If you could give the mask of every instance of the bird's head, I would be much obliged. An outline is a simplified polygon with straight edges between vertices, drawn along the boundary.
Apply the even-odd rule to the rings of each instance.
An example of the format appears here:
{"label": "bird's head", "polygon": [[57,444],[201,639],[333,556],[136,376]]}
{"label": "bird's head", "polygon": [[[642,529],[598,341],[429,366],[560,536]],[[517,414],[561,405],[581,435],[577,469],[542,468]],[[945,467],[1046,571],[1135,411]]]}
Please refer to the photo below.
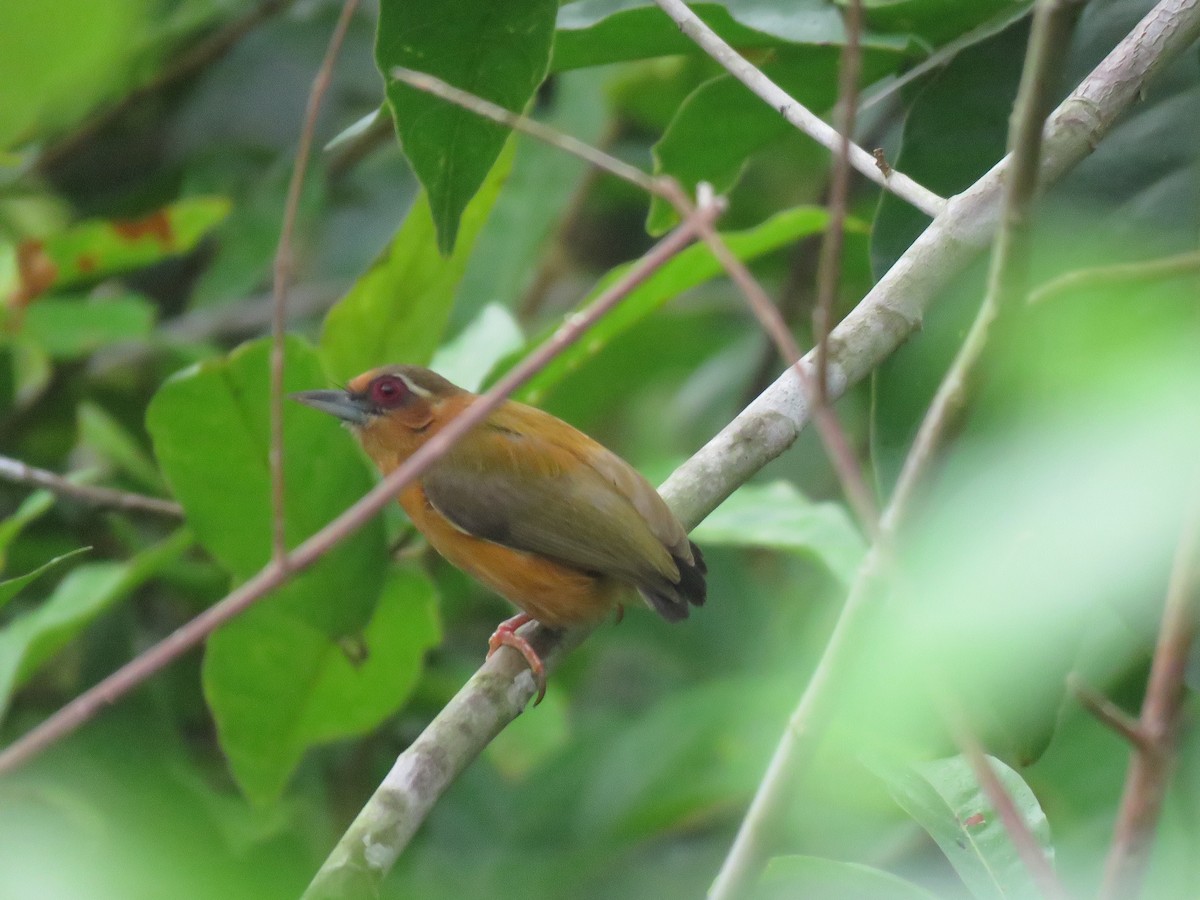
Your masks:
{"label": "bird's head", "polygon": [[385,473],[407,458],[454,414],[463,400],[472,396],[433,371],[415,366],[390,366],[369,371],[352,379],[343,390],[314,390],[292,394],[291,399],[334,416],[340,420],[358,437],[364,448]]}

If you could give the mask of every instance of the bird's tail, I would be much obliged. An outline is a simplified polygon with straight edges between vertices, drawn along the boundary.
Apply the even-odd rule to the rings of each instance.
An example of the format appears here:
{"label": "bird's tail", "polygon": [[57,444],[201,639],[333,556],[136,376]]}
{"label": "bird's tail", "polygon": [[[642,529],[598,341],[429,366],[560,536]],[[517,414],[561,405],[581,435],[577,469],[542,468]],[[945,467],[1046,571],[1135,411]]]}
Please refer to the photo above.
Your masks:
{"label": "bird's tail", "polygon": [[668,621],[674,622],[688,618],[690,605],[700,606],[705,603],[707,591],[705,576],[707,569],[702,552],[694,543],[689,542],[692,559],[673,554],[680,576],[678,582],[672,583],[664,581],[652,586],[640,586],[639,591],[650,606]]}

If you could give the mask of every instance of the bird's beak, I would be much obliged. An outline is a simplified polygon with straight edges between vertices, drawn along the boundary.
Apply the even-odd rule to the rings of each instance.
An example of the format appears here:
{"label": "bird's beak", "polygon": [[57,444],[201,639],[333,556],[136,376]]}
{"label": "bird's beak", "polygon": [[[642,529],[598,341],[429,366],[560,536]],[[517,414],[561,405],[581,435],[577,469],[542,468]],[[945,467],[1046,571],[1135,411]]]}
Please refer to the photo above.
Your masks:
{"label": "bird's beak", "polygon": [[329,414],[349,424],[361,426],[368,422],[368,410],[364,401],[343,390],[314,390],[290,394],[290,399]]}

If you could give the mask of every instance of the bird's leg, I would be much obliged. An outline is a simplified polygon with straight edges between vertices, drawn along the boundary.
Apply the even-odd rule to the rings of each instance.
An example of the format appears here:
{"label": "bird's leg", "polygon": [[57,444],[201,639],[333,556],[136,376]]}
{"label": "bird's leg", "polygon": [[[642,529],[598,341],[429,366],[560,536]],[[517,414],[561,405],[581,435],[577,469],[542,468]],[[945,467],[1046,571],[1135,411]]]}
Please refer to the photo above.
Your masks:
{"label": "bird's leg", "polygon": [[540,657],[528,641],[516,633],[517,629],[534,620],[528,613],[522,612],[499,624],[489,640],[488,658],[502,646],[509,646],[521,653],[529,667],[538,690],[534,705],[538,705],[543,700],[546,690],[546,675],[544,665]]}
{"label": "bird's leg", "polygon": [[619,602],[616,607],[614,625],[618,625],[623,621],[625,613],[625,606]]}

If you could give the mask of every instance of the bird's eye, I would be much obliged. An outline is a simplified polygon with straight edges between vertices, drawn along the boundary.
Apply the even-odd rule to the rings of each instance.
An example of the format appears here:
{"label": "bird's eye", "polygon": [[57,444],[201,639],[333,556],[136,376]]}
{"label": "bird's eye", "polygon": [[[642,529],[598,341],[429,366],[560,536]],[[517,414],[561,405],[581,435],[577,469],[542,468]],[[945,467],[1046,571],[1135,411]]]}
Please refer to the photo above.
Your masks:
{"label": "bird's eye", "polygon": [[383,375],[371,382],[369,389],[370,400],[376,406],[382,408],[394,408],[403,404],[410,394],[410,390],[402,378],[392,375]]}

